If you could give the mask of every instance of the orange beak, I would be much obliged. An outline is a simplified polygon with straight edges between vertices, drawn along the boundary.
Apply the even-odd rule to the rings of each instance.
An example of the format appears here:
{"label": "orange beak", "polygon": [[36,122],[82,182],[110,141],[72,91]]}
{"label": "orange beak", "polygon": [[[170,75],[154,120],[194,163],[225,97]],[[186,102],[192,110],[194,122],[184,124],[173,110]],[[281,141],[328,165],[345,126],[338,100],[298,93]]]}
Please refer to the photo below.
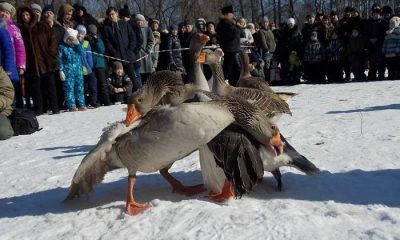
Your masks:
{"label": "orange beak", "polygon": [[130,104],[132,105],[128,105],[128,108],[125,123],[127,127],[131,125],[134,122],[141,117],[141,115],[137,110],[134,104]]}
{"label": "orange beak", "polygon": [[205,35],[206,34],[199,33],[199,39],[202,44],[206,44],[209,40],[210,39],[209,36]]}
{"label": "orange beak", "polygon": [[200,53],[197,59],[196,58],[196,63],[200,64],[198,63],[204,63],[206,59],[206,54],[204,53]]}
{"label": "orange beak", "polygon": [[277,156],[281,154],[282,154],[283,150],[283,144],[281,140],[280,134],[279,132],[275,135],[274,135],[270,141],[270,143],[274,149],[276,153]]}

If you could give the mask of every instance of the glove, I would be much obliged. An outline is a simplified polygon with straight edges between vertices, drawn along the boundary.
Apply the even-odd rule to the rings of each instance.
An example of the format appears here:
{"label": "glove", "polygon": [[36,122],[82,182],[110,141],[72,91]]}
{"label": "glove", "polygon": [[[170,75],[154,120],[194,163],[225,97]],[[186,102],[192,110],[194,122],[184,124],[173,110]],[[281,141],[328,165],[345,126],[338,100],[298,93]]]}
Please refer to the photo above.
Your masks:
{"label": "glove", "polygon": [[61,81],[65,81],[66,78],[65,75],[63,71],[60,71],[59,74]]}

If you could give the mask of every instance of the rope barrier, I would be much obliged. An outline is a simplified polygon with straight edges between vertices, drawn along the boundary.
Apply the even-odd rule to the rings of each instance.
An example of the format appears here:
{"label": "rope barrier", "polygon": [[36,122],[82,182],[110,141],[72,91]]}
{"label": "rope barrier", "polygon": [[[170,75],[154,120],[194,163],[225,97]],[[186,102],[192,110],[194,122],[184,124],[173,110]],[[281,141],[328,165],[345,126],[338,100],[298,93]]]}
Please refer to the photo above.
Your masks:
{"label": "rope barrier", "polygon": [[[170,52],[177,51],[186,51],[191,49],[189,48],[178,48],[180,49],[162,50],[156,51],[152,51],[149,53],[139,58],[134,61],[129,61],[118,58],[113,57],[108,55],[97,53],[98,52],[86,51],[86,52],[94,54],[94,55],[103,56],[103,57],[119,61],[127,63],[135,63],[140,61],[147,57],[151,54],[156,53]],[[213,45],[211,46],[206,46],[202,48],[204,49],[215,49],[219,48],[219,45]],[[254,46],[247,46],[243,45],[239,47],[246,48],[251,48]]]}

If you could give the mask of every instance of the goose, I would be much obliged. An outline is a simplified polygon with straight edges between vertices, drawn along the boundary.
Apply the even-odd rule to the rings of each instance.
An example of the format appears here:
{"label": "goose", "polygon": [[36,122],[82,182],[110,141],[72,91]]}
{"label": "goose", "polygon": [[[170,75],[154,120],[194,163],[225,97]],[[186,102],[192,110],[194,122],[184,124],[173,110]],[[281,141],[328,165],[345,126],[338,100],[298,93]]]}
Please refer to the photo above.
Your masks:
{"label": "goose", "polygon": [[[266,104],[269,100],[277,104],[272,104],[272,109],[278,109],[274,112],[279,114],[279,105],[283,108],[285,113],[292,113],[281,103],[285,101],[271,90],[266,91],[262,89],[254,89],[237,87],[233,87],[226,83],[224,79],[222,68],[219,62],[224,53],[219,49],[213,51],[207,50],[205,63],[210,65],[212,69],[214,78],[213,92],[216,92],[218,95],[229,96],[236,94],[241,98],[250,102],[265,110],[270,110]],[[276,142],[281,141],[279,152],[266,149],[257,145],[257,149],[259,149],[259,153],[263,162],[264,170],[272,173],[277,182],[278,191],[282,191],[282,186],[281,173],[279,167],[288,166],[296,168],[304,173],[308,175],[314,175],[319,173],[319,169],[314,164],[301,154],[279,133],[279,138],[275,138]],[[243,136],[244,132],[232,131],[232,128],[229,132],[224,132],[219,135],[220,139],[214,143],[213,149],[220,148],[227,144],[235,145],[237,147],[241,145],[244,137],[251,138],[247,135]],[[275,114],[266,113],[272,118]]]}
{"label": "goose", "polygon": [[203,51],[206,55],[205,63],[209,65],[212,71],[213,75],[213,83],[212,92],[220,96],[226,97],[229,96],[240,96],[240,98],[244,99],[255,105],[261,109],[265,111],[265,113],[272,117],[283,113],[292,114],[290,110],[289,105],[284,100],[274,93],[262,91],[257,89],[253,89],[244,87],[238,87],[230,86],[225,80],[222,67],[220,61],[223,55],[222,49],[218,49],[214,51],[209,50]]}
{"label": "goose", "polygon": [[241,87],[252,88],[260,90],[269,93],[276,94],[284,100],[286,101],[291,98],[295,96],[297,94],[290,92],[276,92],[272,90],[272,89],[266,81],[261,77],[255,77],[251,75],[250,68],[249,66],[250,62],[248,54],[245,50],[240,51],[241,66],[241,70],[239,79],[236,85],[236,87]]}
{"label": "goose", "polygon": [[68,195],[65,200],[71,200],[80,195],[90,193],[94,185],[101,182],[108,169],[115,167],[124,167],[128,169],[128,185],[127,198],[125,210],[128,215],[137,215],[150,207],[149,203],[136,203],[133,192],[137,172],[152,172],[157,171],[188,155],[202,145],[206,144],[228,126],[235,123],[245,130],[260,143],[265,144],[267,148],[274,144],[270,139],[278,133],[277,127],[259,109],[248,103],[239,99],[230,98],[223,100],[214,100],[207,102],[185,103],[175,106],[163,106],[154,109],[138,120],[128,115],[125,123],[118,123],[113,126],[110,131],[106,131],[95,148],[87,154],[76,171],[71,183]]}

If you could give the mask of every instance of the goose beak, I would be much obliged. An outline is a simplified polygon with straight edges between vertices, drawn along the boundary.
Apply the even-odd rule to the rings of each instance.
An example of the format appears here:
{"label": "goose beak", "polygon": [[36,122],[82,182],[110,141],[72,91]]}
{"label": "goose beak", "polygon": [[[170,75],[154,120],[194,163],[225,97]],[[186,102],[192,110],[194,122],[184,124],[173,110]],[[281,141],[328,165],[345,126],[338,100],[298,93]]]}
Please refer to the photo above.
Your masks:
{"label": "goose beak", "polygon": [[125,123],[127,127],[131,125],[134,122],[141,117],[141,115],[137,110],[134,104],[131,104],[127,106],[129,107],[128,108]]}
{"label": "goose beak", "polygon": [[208,36],[204,34],[200,33],[199,35],[199,39],[202,44],[206,44],[209,40],[210,39],[209,36]]}
{"label": "goose beak", "polygon": [[270,143],[274,150],[276,155],[277,156],[281,154],[282,154],[283,150],[283,144],[280,136],[281,136],[279,132],[275,135],[274,135],[270,141]]}
{"label": "goose beak", "polygon": [[203,63],[205,63],[206,59],[206,53],[202,53],[204,52],[200,53],[197,59],[196,60],[197,65],[198,64]]}

